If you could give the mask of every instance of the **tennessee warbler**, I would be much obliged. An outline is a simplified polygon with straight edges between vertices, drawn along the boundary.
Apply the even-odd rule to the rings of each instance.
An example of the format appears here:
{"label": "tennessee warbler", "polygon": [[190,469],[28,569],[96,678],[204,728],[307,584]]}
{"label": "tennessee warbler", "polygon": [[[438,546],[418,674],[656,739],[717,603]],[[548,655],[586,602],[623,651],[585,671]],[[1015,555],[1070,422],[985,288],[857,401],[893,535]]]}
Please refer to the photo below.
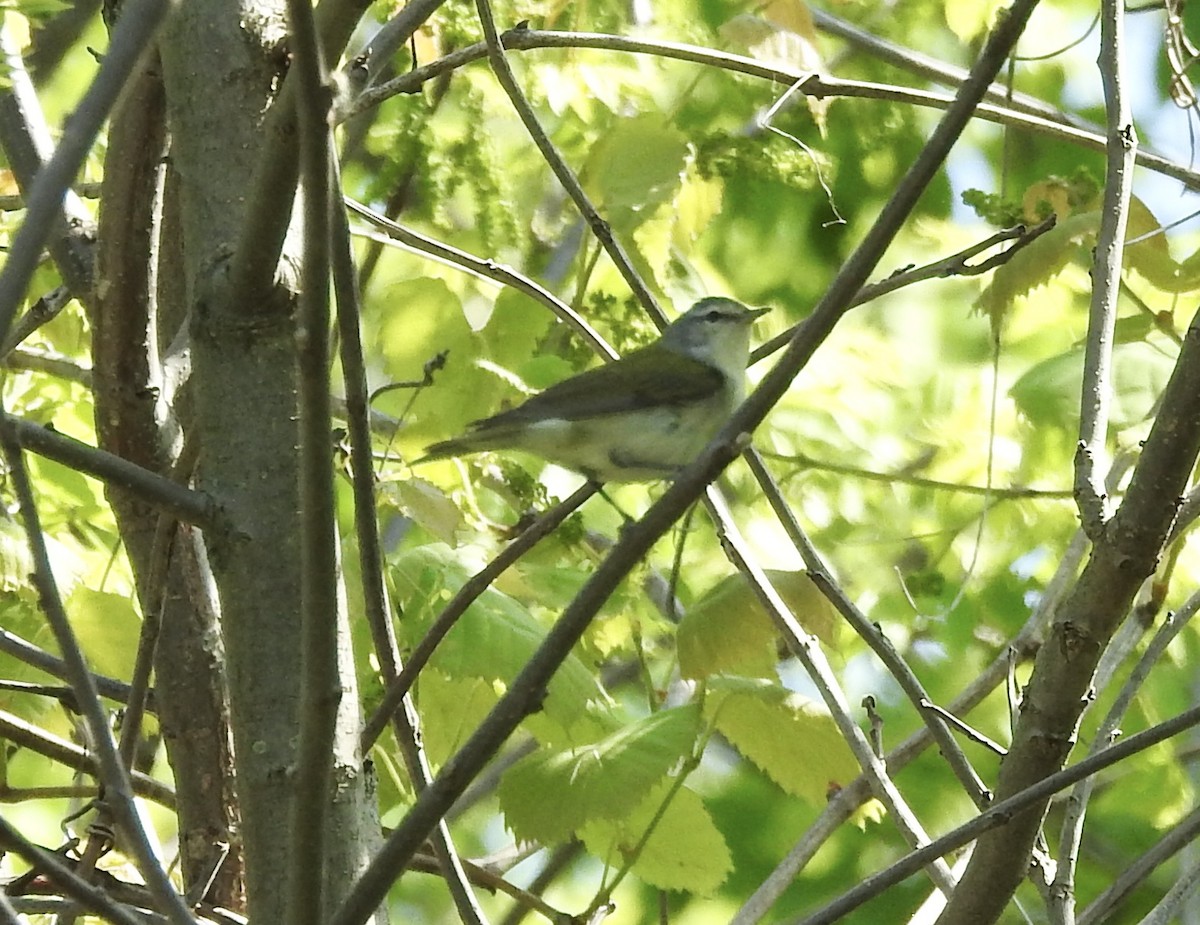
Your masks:
{"label": "tennessee warbler", "polygon": [[518,406],[471,424],[465,435],[431,445],[420,462],[490,450],[519,449],[581,473],[598,482],[633,482],[669,478],[697,456],[743,399],[751,323],[769,309],[751,309],[729,298],[712,297],[699,300],[691,309],[666,328],[659,340],[603,366],[592,368],[552,386]]}

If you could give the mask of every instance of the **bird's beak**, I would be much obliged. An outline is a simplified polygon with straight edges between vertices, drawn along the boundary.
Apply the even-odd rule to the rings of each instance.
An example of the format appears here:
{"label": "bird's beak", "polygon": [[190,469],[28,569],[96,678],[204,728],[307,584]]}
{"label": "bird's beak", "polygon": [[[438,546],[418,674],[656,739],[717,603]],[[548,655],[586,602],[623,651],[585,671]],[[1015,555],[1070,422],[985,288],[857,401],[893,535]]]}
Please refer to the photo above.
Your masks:
{"label": "bird's beak", "polygon": [[770,312],[772,309],[768,307],[751,309],[750,313],[751,321],[756,320]]}

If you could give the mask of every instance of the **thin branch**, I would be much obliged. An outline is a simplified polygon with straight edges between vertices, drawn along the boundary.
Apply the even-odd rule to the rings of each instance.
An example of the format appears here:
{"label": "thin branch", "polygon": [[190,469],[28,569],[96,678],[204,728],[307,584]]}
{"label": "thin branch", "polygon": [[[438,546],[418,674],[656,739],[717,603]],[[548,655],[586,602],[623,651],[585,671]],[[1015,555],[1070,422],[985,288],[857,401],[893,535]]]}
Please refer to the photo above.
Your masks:
{"label": "thin branch", "polygon": [[337,660],[339,619],[336,519],[331,461],[330,344],[329,276],[330,272],[330,216],[334,192],[331,185],[329,112],[331,100],[325,67],[310,0],[291,0],[287,3],[292,63],[289,74],[299,131],[298,141],[303,210],[303,253],[297,327],[301,576],[300,615],[301,669],[303,673],[294,787],[291,799],[288,920],[299,925],[317,925],[334,894],[324,867],[334,755],[333,750],[341,691]]}
{"label": "thin branch", "polygon": [[[950,95],[870,82],[844,80],[771,65],[751,58],[680,43],[658,42],[607,34],[513,29],[502,36],[504,47],[510,51],[550,48],[593,48],[683,60],[768,80],[789,87],[803,80],[800,91],[819,99],[839,97],[873,99],[944,110],[951,106],[954,98]],[[424,83],[488,55],[486,44],[480,43],[456,51],[365,92],[342,115],[346,118],[395,95],[417,92]],[[1027,129],[1052,138],[1101,152],[1107,144],[1104,134],[1071,126],[1062,121],[1019,112],[1005,106],[983,103],[977,105],[974,116],[994,123]],[[1200,171],[1140,148],[1137,155],[1137,164],[1179,181],[1190,190],[1200,189]]]}
{"label": "thin branch", "polygon": [[182,486],[165,477],[136,465],[105,451],[83,443],[50,428],[0,412],[0,428],[23,448],[105,482],[121,487],[187,523],[210,528],[219,521],[219,512],[210,497],[203,493]]}
{"label": "thin branch", "polygon": [[[57,678],[66,680],[68,671],[62,659],[46,651],[0,626],[0,651]],[[127,683],[101,675],[94,675],[99,692],[102,696],[120,703],[126,702],[129,696],[130,689]]]}
{"label": "thin branch", "polygon": [[151,44],[155,31],[171,5],[170,0],[128,0],[110,37],[110,43],[96,76],[71,116],[65,121],[58,146],[28,192],[26,217],[14,238],[0,274],[0,344],[6,341],[14,316],[40,259],[42,249],[60,214],[61,203],[126,81],[144,50]]}
{"label": "thin branch", "polygon": [[134,800],[134,793],[111,736],[97,689],[64,608],[55,581],[21,447],[11,428],[0,428],[0,438],[13,490],[19,504],[34,566],[33,579],[38,591],[42,607],[70,674],[69,678],[98,754],[98,762],[108,801],[132,850],[132,855],[148,887],[176,925],[192,925],[193,919],[155,853]]}
{"label": "thin branch", "polygon": [[[492,893],[501,892],[515,900],[522,915],[526,912],[535,911],[552,923],[567,922],[573,920],[570,915],[553,907],[532,889],[523,889],[488,867],[471,860],[462,860],[463,867],[471,882],[485,888]],[[438,859],[418,853],[409,868],[414,871],[429,873],[438,873]]]}
{"label": "thin branch", "polygon": [[70,287],[61,284],[50,292],[38,298],[14,324],[5,343],[0,348],[0,358],[7,360],[11,352],[35,332],[58,315],[73,297]]}
{"label": "thin branch", "polygon": [[1047,500],[1070,500],[1075,496],[1071,489],[1039,489],[1017,486],[990,489],[984,485],[951,482],[911,475],[903,471],[893,472],[884,472],[841,463],[815,459],[803,453],[776,453],[765,451],[758,451],[763,458],[776,460],[796,466],[797,470],[780,481],[785,481],[808,470],[822,471],[892,485],[909,485],[913,487],[975,495],[989,496],[998,500],[1038,499]]}
{"label": "thin branch", "polygon": [[600,215],[584,191],[577,177],[542,128],[529,102],[517,82],[505,53],[505,42],[511,31],[502,39],[497,32],[489,0],[476,0],[476,8],[483,29],[489,64],[534,143],[638,301],[650,314],[655,323],[662,327],[666,325],[666,318],[622,245],[613,235],[610,226]]}
{"label": "thin branch", "polygon": [[398,242],[401,246],[517,290],[547,306],[559,319],[571,325],[589,344],[594,350],[606,359],[616,359],[617,353],[588,322],[568,305],[531,278],[508,267],[477,256],[429,237],[380,215],[349,197],[345,197],[345,206],[385,232],[387,236],[384,242],[390,244]]}
{"label": "thin branch", "polygon": [[367,63],[368,74],[373,78],[385,68],[400,47],[407,43],[417,29],[443,4],[446,0],[415,0],[406,5],[371,37],[368,48],[369,56]]}
{"label": "thin branch", "polygon": [[796,921],[796,925],[830,925],[871,899],[920,870],[930,858],[943,856],[977,839],[982,833],[1004,825],[1015,815],[1045,801],[1054,794],[1100,771],[1200,724],[1200,707],[1195,707],[1118,743],[1063,770],[1057,772],[997,803],[973,819],[862,882],[817,912]]}
{"label": "thin branch", "polygon": [[81,365],[73,359],[52,352],[29,348],[17,348],[5,356],[1,362],[8,368],[41,373],[91,388],[93,383],[92,370]]}
{"label": "thin branch", "polygon": [[1076,453],[1074,487],[1084,529],[1092,539],[1097,539],[1112,509],[1103,489],[1103,470],[1106,466],[1109,411],[1112,395],[1112,352],[1134,166],[1138,144],[1123,75],[1123,4],[1117,0],[1102,0],[1100,65],[1107,117],[1106,175],[1100,227],[1094,252],[1088,332],[1085,344],[1079,439]]}
{"label": "thin branch", "polygon": [[[76,744],[58,737],[8,712],[0,710],[0,736],[15,744],[47,757],[65,766],[100,778],[99,766],[95,757]],[[136,793],[171,809],[176,805],[175,794],[171,787],[139,771],[133,771],[130,776],[133,788]]]}
{"label": "thin branch", "polygon": [[[380,541],[377,515],[368,387],[360,324],[361,308],[348,219],[344,208],[335,208],[332,217],[335,247],[331,258],[346,406],[354,512],[364,609],[383,680],[390,684],[399,672],[402,663],[388,604],[383,550]],[[437,861],[461,920],[468,925],[485,920],[454,845],[448,826],[443,819],[431,835]],[[393,711],[393,726],[415,788],[422,789],[433,779],[420,735],[420,719],[410,698],[405,697],[398,710]],[[331,143],[332,189],[341,190],[340,167]]]}
{"label": "thin branch", "polygon": [[[951,87],[957,86],[967,74],[966,70],[867,32],[815,5],[810,11],[815,26],[822,31],[839,38],[876,59],[915,75]],[[1041,100],[1023,93],[1014,93],[1010,87],[994,82],[987,90],[986,99],[1014,110],[1100,134],[1102,130],[1091,122],[1060,110]]]}

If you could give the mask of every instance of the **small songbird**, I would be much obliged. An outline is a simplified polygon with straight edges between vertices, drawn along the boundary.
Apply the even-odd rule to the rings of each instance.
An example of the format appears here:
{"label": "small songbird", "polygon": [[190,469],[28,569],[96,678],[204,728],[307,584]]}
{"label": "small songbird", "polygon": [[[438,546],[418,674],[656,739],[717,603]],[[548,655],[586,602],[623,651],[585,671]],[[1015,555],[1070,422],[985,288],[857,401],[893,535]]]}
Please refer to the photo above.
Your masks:
{"label": "small songbird", "polygon": [[697,456],[743,400],[751,323],[769,309],[751,309],[729,298],[705,297],[665,329],[659,340],[605,365],[590,369],[556,384],[514,408],[472,423],[464,436],[433,444],[419,462],[491,450],[522,450],[581,473],[598,482],[635,482],[670,478]]}

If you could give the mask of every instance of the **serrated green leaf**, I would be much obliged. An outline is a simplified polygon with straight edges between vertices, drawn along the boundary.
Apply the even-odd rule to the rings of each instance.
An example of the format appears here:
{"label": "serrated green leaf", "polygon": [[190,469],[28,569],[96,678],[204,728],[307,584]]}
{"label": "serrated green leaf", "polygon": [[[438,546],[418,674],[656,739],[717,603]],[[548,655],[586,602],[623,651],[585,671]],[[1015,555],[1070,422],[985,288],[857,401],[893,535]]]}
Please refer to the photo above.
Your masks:
{"label": "serrated green leaf", "polygon": [[1162,233],[1161,225],[1148,207],[1138,197],[1132,197],[1128,205],[1126,240],[1139,239],[1136,244],[1129,245],[1125,248],[1124,261],[1127,266],[1135,270],[1154,285],[1167,291],[1186,291],[1176,287],[1179,283],[1179,266],[1171,256],[1166,235]]}
{"label": "serrated green leaf", "polygon": [[715,727],[738,751],[761,769],[785,791],[818,805],[824,802],[830,789],[841,785],[857,776],[860,768],[825,708],[802,696],[771,682],[726,677],[711,680],[704,712]]}
{"label": "serrated green leaf", "polygon": [[506,773],[499,786],[499,799],[509,827],[518,839],[554,843],[570,837],[591,820],[620,818],[641,804],[648,789],[665,777],[669,770],[692,751],[700,728],[699,708],[691,705],[662,711],[628,725],[598,742],[560,752],[540,752],[523,759]]}
{"label": "serrated green leaf", "polygon": [[1078,254],[1081,246],[1089,245],[1094,239],[1100,220],[1099,212],[1082,212],[1059,221],[1056,226],[1017,252],[994,272],[990,283],[976,299],[975,309],[987,315],[991,320],[993,331],[999,330],[1007,313],[1011,308],[1016,298],[1027,295],[1036,288],[1047,284]]}
{"label": "serrated green leaf", "polygon": [[[736,573],[723,579],[700,598],[688,611],[678,627],[677,644],[681,673],[684,677],[698,679],[721,673],[735,673],[771,677],[777,662],[775,629],[745,575]],[[768,570],[767,575],[801,626],[830,645],[837,644],[838,615],[804,571]]]}
{"label": "serrated green leaf", "polygon": [[[684,787],[674,794],[631,869],[644,882],[659,889],[685,891],[702,896],[711,894],[718,889],[732,870],[732,857],[724,838],[696,793]],[[667,795],[671,782],[665,781],[655,786],[638,808],[621,819],[591,821],[581,830],[580,837],[590,853],[615,865],[635,849]]]}
{"label": "serrated green leaf", "polygon": [[[428,664],[452,678],[477,678],[506,685],[517,675],[542,642],[547,630],[515,599],[489,587],[466,610],[435,651]],[[397,628],[409,645],[415,645],[431,621],[466,580],[466,571],[449,547],[436,543],[404,552],[392,565],[399,604],[408,612]],[[593,674],[574,653],[563,662],[550,681],[542,707],[544,714],[566,731],[588,716],[589,704],[609,700]]]}

